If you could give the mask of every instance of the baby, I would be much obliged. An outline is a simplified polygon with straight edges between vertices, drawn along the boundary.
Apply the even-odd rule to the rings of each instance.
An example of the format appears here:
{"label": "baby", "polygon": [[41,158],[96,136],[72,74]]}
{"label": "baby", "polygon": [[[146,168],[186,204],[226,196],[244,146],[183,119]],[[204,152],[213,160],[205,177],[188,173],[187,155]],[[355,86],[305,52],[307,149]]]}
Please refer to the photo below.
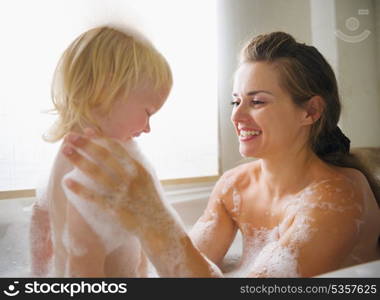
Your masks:
{"label": "baby", "polygon": [[[132,139],[144,132],[150,133],[149,117],[160,109],[168,97],[172,84],[171,70],[165,58],[147,41],[139,35],[126,29],[114,26],[105,26],[91,29],[82,34],[65,50],[56,70],[52,88],[53,102],[59,118],[46,139],[51,142],[59,141],[70,131],[82,133],[84,128],[92,128],[106,136],[117,140],[131,151],[139,152],[135,149]],[[30,230],[31,238],[31,276],[78,277],[147,277],[147,260],[138,240],[119,225],[112,215],[99,210],[75,197],[62,183],[68,176],[102,192],[104,187],[96,185],[77,168],[73,167],[59,149],[46,188],[34,204]],[[105,143],[98,140],[98,142],[112,151]]]}

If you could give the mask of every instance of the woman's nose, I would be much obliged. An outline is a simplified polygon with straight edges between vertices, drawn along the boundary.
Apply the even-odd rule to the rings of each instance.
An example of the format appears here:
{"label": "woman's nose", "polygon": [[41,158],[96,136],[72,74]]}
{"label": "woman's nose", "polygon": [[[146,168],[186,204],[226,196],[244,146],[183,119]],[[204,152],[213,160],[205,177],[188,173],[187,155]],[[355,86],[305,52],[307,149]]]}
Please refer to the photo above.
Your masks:
{"label": "woman's nose", "polygon": [[231,121],[234,122],[243,122],[248,119],[250,118],[249,112],[247,106],[241,103],[233,109],[231,116]]}

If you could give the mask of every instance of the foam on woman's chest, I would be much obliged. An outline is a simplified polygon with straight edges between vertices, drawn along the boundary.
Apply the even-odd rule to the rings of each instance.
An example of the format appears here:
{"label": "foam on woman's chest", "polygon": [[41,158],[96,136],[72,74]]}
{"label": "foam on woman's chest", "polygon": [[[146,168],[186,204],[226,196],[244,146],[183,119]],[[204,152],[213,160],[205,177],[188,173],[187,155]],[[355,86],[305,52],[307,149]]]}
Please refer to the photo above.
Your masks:
{"label": "foam on woman's chest", "polygon": [[[239,223],[244,239],[242,263],[240,268],[235,272],[230,275],[238,277],[252,275],[271,277],[300,277],[298,266],[299,249],[298,246],[312,238],[314,233],[318,231],[318,228],[314,226],[314,220],[308,212],[315,209],[342,214],[349,209],[355,208],[360,209],[356,204],[346,204],[347,199],[343,199],[339,201],[330,202],[316,191],[322,186],[326,193],[334,193],[338,196],[342,191],[333,184],[330,184],[329,180],[324,180],[308,187],[301,192],[287,199],[283,208],[285,216],[276,226],[272,227],[256,226],[254,222],[245,222]],[[360,220],[357,220],[358,226],[357,231],[360,232]],[[269,217],[273,215],[269,210],[265,215]],[[287,233],[286,243],[281,238]],[[291,234],[286,232],[291,227]],[[354,196],[350,194],[348,198]]]}

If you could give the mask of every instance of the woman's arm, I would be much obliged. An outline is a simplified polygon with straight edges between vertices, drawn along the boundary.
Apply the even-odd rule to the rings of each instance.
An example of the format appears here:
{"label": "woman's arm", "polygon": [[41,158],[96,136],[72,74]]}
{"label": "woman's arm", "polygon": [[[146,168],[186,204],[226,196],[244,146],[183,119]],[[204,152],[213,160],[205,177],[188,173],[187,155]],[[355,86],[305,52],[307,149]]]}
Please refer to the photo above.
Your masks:
{"label": "woman's arm", "polygon": [[[146,253],[155,266],[161,277],[214,277],[222,275],[219,269],[200,252],[186,233],[180,222],[175,216],[171,208],[166,205],[155,182],[150,174],[143,168],[141,164],[131,158],[123,147],[118,143],[112,140],[107,140],[114,155],[104,148],[94,143],[89,139],[83,136],[74,138],[69,138],[65,141],[71,140],[71,148],[65,148],[64,152],[70,161],[99,184],[108,189],[109,193],[103,194],[96,193],[80,183],[72,180],[66,182],[71,191],[90,202],[94,202],[103,209],[115,215],[127,230],[134,232],[139,238]],[[73,146],[81,149],[97,161],[107,166],[107,171],[88,160],[75,150]],[[122,158],[123,164],[118,160]]]}
{"label": "woman's arm", "polygon": [[200,217],[191,230],[190,234],[191,238],[200,251],[209,259],[216,264],[220,265],[224,257],[231,245],[236,235],[237,227],[227,210],[224,204],[226,200],[227,194],[222,192],[225,188],[226,179],[224,178],[229,175],[226,172],[217,182],[210,197],[207,207],[202,216]]}

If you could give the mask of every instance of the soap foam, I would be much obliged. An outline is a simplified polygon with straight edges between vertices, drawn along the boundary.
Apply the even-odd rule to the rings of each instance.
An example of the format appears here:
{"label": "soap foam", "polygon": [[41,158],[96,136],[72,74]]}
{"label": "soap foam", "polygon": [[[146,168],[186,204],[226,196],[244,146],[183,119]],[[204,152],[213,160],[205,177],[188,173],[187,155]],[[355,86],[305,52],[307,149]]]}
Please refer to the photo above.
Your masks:
{"label": "soap foam", "polygon": [[80,245],[80,241],[75,241],[71,235],[69,233],[67,224],[65,224],[65,226],[63,230],[62,238],[62,242],[67,252],[75,256],[84,256],[88,251],[88,250],[84,245]]}
{"label": "soap foam", "polygon": [[[354,196],[354,192],[352,189],[347,197],[340,199],[334,203],[323,200],[323,195],[316,195],[322,186],[324,192],[339,194],[339,193],[348,192],[336,187],[331,183],[335,180],[324,180],[316,183],[306,188],[301,192],[286,199],[287,203],[284,207],[287,215],[285,219],[278,225],[270,229],[265,227],[257,228],[249,223],[242,223],[240,226],[243,236],[243,255],[240,267],[229,274],[234,277],[245,277],[251,275],[270,277],[299,277],[298,268],[298,254],[297,244],[306,242],[311,239],[318,229],[313,227],[314,218],[308,216],[311,210],[318,209],[343,213],[348,210],[352,209],[356,209],[362,212],[363,208],[360,204],[348,204]],[[280,244],[280,240],[290,227],[292,231],[286,241],[286,245]],[[362,219],[357,219],[356,222],[358,233],[363,223]]]}
{"label": "soap foam", "polygon": [[22,204],[21,200],[10,199],[12,200],[1,200],[0,219],[0,247],[1,251],[0,260],[0,277],[31,277],[30,271],[29,244],[30,209],[25,209]]}
{"label": "soap foam", "polygon": [[107,253],[111,252],[124,243],[129,241],[134,245],[136,242],[131,234],[127,232],[111,213],[98,207],[98,205],[88,201],[84,200],[75,194],[69,189],[68,189],[64,183],[68,178],[75,180],[80,183],[93,190],[101,193],[105,190],[98,186],[78,169],[76,167],[74,170],[68,173],[63,177],[62,184],[63,189],[68,200],[78,211],[94,231],[98,234],[105,246]]}
{"label": "soap foam", "polygon": [[[298,270],[297,272],[298,264],[297,260],[298,256],[298,250],[292,248],[292,241],[289,246],[285,246],[280,243],[281,234],[281,230],[283,230],[280,225],[270,229],[263,227],[257,229],[253,228],[251,224],[246,223],[241,229],[246,233],[244,237],[243,252],[243,257],[241,266],[229,275],[236,277],[258,276],[263,277],[299,277]],[[308,228],[300,226],[299,230],[294,235],[299,237],[295,237],[294,240],[303,240],[308,234]]]}
{"label": "soap foam", "polygon": [[265,246],[256,259],[254,264],[252,267],[255,273],[260,274],[260,276],[271,277],[300,277],[300,276],[297,270],[298,266],[297,259],[298,255],[296,250],[289,247],[283,246],[276,242],[272,242]]}
{"label": "soap foam", "polygon": [[[47,190],[47,186],[45,182],[45,185],[41,185],[37,187],[36,188],[36,197],[35,204],[39,206],[41,208],[45,210],[48,210],[48,203]],[[48,182],[48,180],[45,181]]]}
{"label": "soap foam", "polygon": [[324,200],[322,195],[317,196],[317,188],[321,186],[323,188],[325,195],[331,196],[332,195],[336,195],[345,191],[343,189],[337,188],[327,182],[343,180],[344,179],[330,179],[317,182],[303,190],[302,192],[292,197],[288,202],[286,206],[291,211],[297,211],[305,213],[309,210],[318,208],[323,210],[343,213],[348,210],[355,209],[362,211],[362,206],[358,203],[347,205],[347,203],[353,199],[354,195],[353,189],[350,189],[350,195],[341,199],[336,199],[340,202],[333,203]]}
{"label": "soap foam", "polygon": [[232,199],[233,201],[233,207],[231,211],[236,217],[239,216],[240,212],[241,201],[241,197],[239,193],[238,193],[236,189],[233,189]]}
{"label": "soap foam", "polygon": [[[133,234],[139,235],[143,231],[150,231],[149,226],[153,226],[156,231],[158,227],[163,232],[167,233],[171,247],[157,259],[154,253],[150,253],[147,249],[146,253],[155,264],[156,268],[162,275],[169,276],[191,276],[189,269],[186,265],[186,260],[182,240],[186,235],[185,228],[181,220],[175,210],[169,205],[164,200],[162,188],[152,167],[139,150],[137,144],[131,140],[122,145],[131,157],[143,166],[150,175],[154,185],[156,195],[141,189],[138,201],[126,198],[128,186],[128,182],[121,186],[119,190],[110,192],[98,186],[89,178],[76,168],[63,179],[63,182],[69,177],[83,183],[87,187],[100,193],[110,205],[119,208],[124,206],[141,220],[145,220],[150,222],[142,222]],[[107,249],[107,253],[124,243],[130,244],[138,249],[138,242],[137,238],[128,233],[114,217],[111,213],[101,209],[95,204],[81,199],[72,193],[63,185],[65,192],[69,199],[92,227],[101,237]],[[115,155],[123,165],[124,169],[131,178],[137,175],[137,171],[134,165],[128,157],[117,157],[117,152]],[[96,142],[108,148],[103,141],[97,140]]]}
{"label": "soap foam", "polygon": [[202,244],[203,243],[209,239],[216,225],[217,220],[218,216],[215,212],[209,212],[209,214],[207,214],[211,217],[207,220],[203,220],[202,216],[194,225],[191,230],[191,236]]}
{"label": "soap foam", "polygon": [[228,175],[224,175],[220,180],[221,180],[222,190],[221,189],[221,194],[222,196],[226,194],[231,190],[235,183],[235,181],[233,177]]}
{"label": "soap foam", "polygon": [[[133,277],[141,275],[146,277],[146,274],[139,274],[138,266],[140,261],[136,255],[140,255],[141,249],[140,243],[136,236],[124,229],[122,225],[115,217],[112,212],[101,208],[95,203],[84,200],[71,191],[66,185],[65,182],[68,178],[72,179],[82,184],[88,188],[106,197],[107,193],[106,189],[98,185],[90,178],[84,174],[81,170],[75,168],[65,175],[62,180],[62,187],[69,202],[73,205],[95,233],[98,235],[105,249],[107,255],[120,247],[128,248],[127,255],[134,259],[128,259],[123,257],[120,261],[124,264],[126,268],[125,272],[129,272],[129,276]],[[65,227],[63,232],[62,239],[63,244],[67,252],[73,255],[78,256],[85,255],[88,250],[71,236]],[[64,274],[68,276],[73,276],[67,264]]]}

